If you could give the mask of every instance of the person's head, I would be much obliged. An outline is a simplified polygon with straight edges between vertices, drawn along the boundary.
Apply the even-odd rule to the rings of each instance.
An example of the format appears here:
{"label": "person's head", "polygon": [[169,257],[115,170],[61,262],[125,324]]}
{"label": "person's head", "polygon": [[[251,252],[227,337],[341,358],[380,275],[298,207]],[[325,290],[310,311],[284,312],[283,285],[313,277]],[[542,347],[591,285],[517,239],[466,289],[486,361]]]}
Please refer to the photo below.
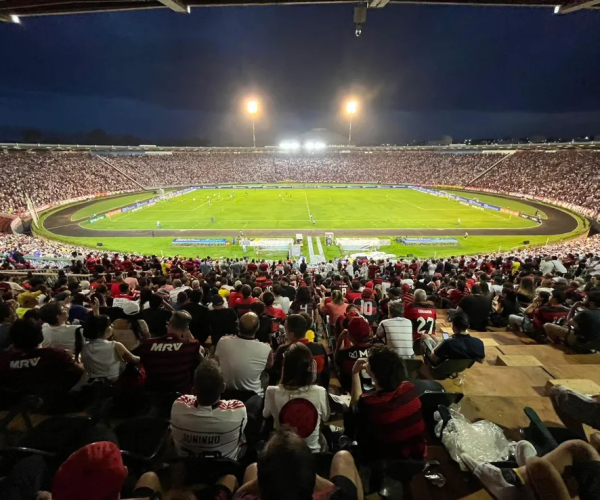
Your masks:
{"label": "person's head", "polygon": [[332,301],[333,304],[340,305],[344,304],[344,298],[342,292],[339,290],[334,290],[331,295]]}
{"label": "person's head", "polygon": [[479,285],[473,285],[471,289],[472,294],[475,295],[479,295],[482,293],[481,286]]}
{"label": "person's head", "polygon": [[254,338],[255,335],[260,325],[260,321],[258,316],[253,312],[249,312],[241,316],[239,323],[239,335],[243,337],[250,338]]}
{"label": "person's head", "polygon": [[153,293],[150,297],[148,301],[149,303],[149,307],[152,309],[159,309],[163,304],[163,300],[162,296],[156,293]]}
{"label": "person's head", "polygon": [[296,299],[299,303],[304,304],[308,303],[311,301],[311,297],[310,290],[308,287],[304,286],[300,286],[297,291],[296,295]]}
{"label": "person's head", "polygon": [[262,500],[311,500],[316,481],[316,463],[310,449],[304,440],[290,429],[279,429],[267,443],[263,451],[259,454],[257,462],[258,484]]}
{"label": "person's head", "polygon": [[213,309],[223,309],[224,307],[224,298],[218,294],[211,297],[211,301]]}
{"label": "person's head", "polygon": [[311,315],[306,312],[300,312],[299,314],[305,319],[307,327],[307,331],[313,329],[313,320],[311,316]]}
{"label": "person's head", "polygon": [[284,354],[282,374],[280,384],[289,389],[298,389],[309,386],[315,383],[316,379],[316,364],[313,359],[310,351],[307,346],[301,343],[294,343],[286,350]]}
{"label": "person's head", "polygon": [[348,334],[350,339],[354,345],[363,344],[368,342],[372,332],[371,328],[369,324],[364,318],[360,317],[354,317],[349,321],[348,326]]}
{"label": "person's head", "polygon": [[403,317],[404,313],[404,305],[400,302],[391,302],[388,307],[388,313],[390,318],[392,318]]}
{"label": "person's head", "polygon": [[462,312],[457,312],[453,317],[451,322],[452,324],[453,332],[456,334],[465,333],[469,327],[469,319],[466,314]]}
{"label": "person's head", "polygon": [[286,333],[291,337],[298,340],[305,338],[308,327],[305,319],[299,314],[292,314],[287,316],[285,327]]}
{"label": "person's head", "polygon": [[181,336],[187,332],[192,318],[190,314],[186,311],[175,311],[172,315],[170,320],[168,324],[168,334],[175,334]]}
{"label": "person's head", "polygon": [[52,326],[57,326],[63,324],[67,321],[68,317],[68,311],[67,307],[62,304],[58,302],[51,302],[46,304],[40,308],[40,315],[43,322],[47,323]]}
{"label": "person's head", "polygon": [[254,313],[259,317],[264,314],[265,310],[265,305],[263,302],[257,301],[250,305],[250,311]]}
{"label": "person's head", "polygon": [[272,290],[275,297],[280,297],[282,292],[281,286],[278,284],[277,284],[273,286]]}
{"label": "person's head", "polygon": [[529,297],[535,297],[535,287],[533,279],[527,277],[523,277],[520,282],[518,292]]}
{"label": "person's head", "polygon": [[367,371],[379,388],[384,391],[395,391],[403,381],[407,380],[407,375],[406,368],[402,359],[397,353],[391,350],[386,346],[375,346],[369,351]]}
{"label": "person's head", "polygon": [[17,317],[13,309],[9,304],[2,302],[0,305],[0,324],[7,325],[13,324]]}
{"label": "person's head", "polygon": [[457,289],[461,292],[465,292],[466,288],[467,290],[466,283],[463,281],[458,281],[456,287],[457,285]]}
{"label": "person's head", "polygon": [[479,284],[479,286],[481,290],[481,294],[487,297],[488,296],[490,295],[490,289],[488,283],[485,281],[481,281]]}
{"label": "person's head", "polygon": [[110,317],[106,315],[101,315],[97,316],[93,315],[87,318],[83,326],[83,336],[88,340],[101,339],[110,337],[112,333],[112,329]]}
{"label": "person's head", "polygon": [[220,400],[221,394],[225,391],[226,385],[220,367],[216,360],[212,359],[204,359],[197,368],[194,375],[194,393],[197,397],[197,403],[201,406],[212,406]]}
{"label": "person's head", "polygon": [[555,306],[559,305],[563,305],[565,303],[566,297],[564,291],[558,289],[555,289],[552,291],[550,303]]}
{"label": "person's head", "polygon": [[547,304],[550,300],[551,296],[549,292],[545,291],[539,291],[537,297],[541,305]]}
{"label": "person's head", "polygon": [[182,281],[179,279],[174,279],[172,284],[173,288],[180,288],[182,285]]}
{"label": "person's head", "polygon": [[600,307],[600,291],[593,291],[588,293],[585,300],[585,305],[590,309],[599,309]]}
{"label": "person's head", "polygon": [[129,293],[129,285],[126,283],[121,283],[118,288],[119,288],[119,293],[122,295],[128,295]]}
{"label": "person's head", "polygon": [[189,297],[190,302],[194,304],[199,304],[202,300],[203,294],[201,289],[193,289],[187,293],[187,297]]}
{"label": "person's head", "polygon": [[9,334],[12,343],[15,348],[22,350],[26,352],[30,352],[34,350],[42,343],[43,339],[41,324],[31,319],[21,319],[15,321],[11,327]]}
{"label": "person's head", "polygon": [[120,499],[120,493],[128,474],[128,470],[123,464],[121,452],[116,444],[108,441],[102,441],[86,445],[73,453],[60,467],[56,473],[52,485],[52,500],[79,500],[83,497],[89,500],[116,500]]}
{"label": "person's head", "polygon": [[252,294],[252,287],[251,289],[250,285],[243,285],[241,289],[241,293],[243,298],[246,299],[250,298]]}
{"label": "person's head", "polygon": [[188,296],[186,292],[184,291],[177,293],[176,303],[180,305],[185,304],[188,299]]}
{"label": "person's head", "polygon": [[425,303],[427,300],[427,294],[425,290],[421,289],[417,289],[414,294],[414,299],[415,303]]}

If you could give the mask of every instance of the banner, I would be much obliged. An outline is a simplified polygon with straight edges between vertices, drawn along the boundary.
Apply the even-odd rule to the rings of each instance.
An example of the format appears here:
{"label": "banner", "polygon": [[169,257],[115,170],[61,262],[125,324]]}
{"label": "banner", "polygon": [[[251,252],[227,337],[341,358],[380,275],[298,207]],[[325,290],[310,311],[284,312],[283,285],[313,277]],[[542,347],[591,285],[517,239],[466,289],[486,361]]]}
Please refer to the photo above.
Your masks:
{"label": "banner", "polygon": [[401,240],[404,245],[412,245],[416,246],[423,245],[445,245],[447,246],[458,245],[458,240],[455,238],[408,238],[408,237]]}
{"label": "banner", "polygon": [[227,245],[227,240],[223,238],[224,239],[204,238],[177,238],[172,241],[172,245],[193,246],[223,246]]}

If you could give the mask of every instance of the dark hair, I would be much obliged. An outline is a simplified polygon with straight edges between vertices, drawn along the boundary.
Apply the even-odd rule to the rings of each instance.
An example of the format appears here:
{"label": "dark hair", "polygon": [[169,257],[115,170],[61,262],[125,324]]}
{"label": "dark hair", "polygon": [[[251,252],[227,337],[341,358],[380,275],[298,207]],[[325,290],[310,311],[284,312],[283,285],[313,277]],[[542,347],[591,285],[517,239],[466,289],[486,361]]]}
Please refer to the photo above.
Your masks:
{"label": "dark hair", "polygon": [[592,302],[595,306],[596,307],[600,307],[600,291],[593,291],[588,293],[588,302]]}
{"label": "dark hair", "polygon": [[42,329],[40,324],[30,319],[19,319],[11,327],[9,334],[13,345],[15,348],[30,352],[37,348],[43,341],[43,336]]}
{"label": "dark hair", "polygon": [[51,325],[58,323],[59,317],[62,313],[62,305],[57,302],[51,302],[44,305],[40,308],[40,317],[42,321]]}
{"label": "dark hair", "polygon": [[263,302],[267,307],[272,306],[275,301],[275,298],[272,292],[266,291],[263,295],[262,300]]}
{"label": "dark hair", "polygon": [[301,312],[300,315],[305,319],[307,327],[307,330],[311,330],[313,326],[313,320],[311,316],[306,312]]}
{"label": "dark hair", "polygon": [[554,289],[552,292],[552,298],[553,298],[560,304],[564,304],[566,299],[566,297],[564,291],[558,289]]}
{"label": "dark hair", "polygon": [[303,316],[299,314],[292,314],[287,316],[286,325],[287,329],[294,337],[299,339],[304,338],[308,329],[308,326]]}
{"label": "dark hair", "polygon": [[40,322],[42,321],[40,315],[39,309],[35,308],[36,309],[31,309],[25,312],[24,316],[23,314],[23,319],[32,320],[36,322]]}
{"label": "dark hair", "polygon": [[312,369],[313,358],[311,352],[304,344],[298,343],[294,343],[284,353],[282,377],[280,383],[287,388],[292,389],[297,389],[309,386],[315,383],[315,375]]}
{"label": "dark hair", "polygon": [[255,313],[257,316],[261,316],[265,311],[265,305],[263,302],[257,301],[250,305],[250,311]]}
{"label": "dark hair", "polygon": [[161,295],[154,293],[153,293],[148,300],[150,308],[153,309],[158,309],[162,306],[163,302],[163,299]]}
{"label": "dark hair", "polygon": [[316,461],[312,455],[311,451],[305,441],[290,429],[281,429],[274,434],[258,457],[257,465],[258,471],[258,483],[262,500],[311,500],[316,481]]}
{"label": "dark hair", "polygon": [[216,360],[212,359],[204,359],[197,368],[194,375],[194,390],[197,397],[197,401],[199,405],[204,406],[212,405],[220,399],[224,383],[224,378]]}
{"label": "dark hair", "polygon": [[453,326],[457,328],[460,332],[464,332],[468,329],[470,325],[469,318],[464,312],[457,312],[453,317],[451,322]]}
{"label": "dark hair", "polygon": [[146,287],[140,290],[140,309],[143,310],[143,305],[147,302],[149,302],[153,294],[152,290],[150,288]]}
{"label": "dark hair", "polygon": [[472,294],[481,294],[482,292],[481,286],[479,285],[473,285],[471,289]]}
{"label": "dark hair", "polygon": [[252,288],[248,285],[243,285],[241,289],[241,292],[244,299],[245,299],[249,298],[252,294]]}
{"label": "dark hair", "polygon": [[189,298],[191,303],[198,304],[202,301],[203,295],[202,291],[199,289],[195,290],[192,290],[187,294]]}
{"label": "dark hair", "polygon": [[7,319],[11,317],[12,313],[12,308],[6,303],[0,303],[0,322],[4,322]]}
{"label": "dark hair", "polygon": [[396,352],[392,351],[386,346],[375,346],[370,350],[368,358],[370,369],[375,377],[376,381],[383,391],[395,391],[403,381],[407,380],[407,374],[404,362]]}
{"label": "dark hair", "polygon": [[82,335],[88,340],[103,339],[106,330],[111,324],[111,320],[109,316],[105,315],[94,316],[96,315],[91,315],[86,318],[82,328],[78,328],[75,335],[75,359],[78,360],[83,348],[83,342]]}
{"label": "dark hair", "polygon": [[111,317],[114,323],[117,320],[122,319],[126,321],[137,340],[142,341],[143,339],[143,332],[138,320],[140,318],[139,314],[130,315],[126,314],[122,308],[113,306],[111,309]]}
{"label": "dark hair", "polygon": [[128,291],[129,291],[129,284],[125,283],[121,283],[118,288],[120,293],[124,293]]}
{"label": "dark hair", "polygon": [[188,300],[188,296],[186,292],[184,291],[177,293],[177,297],[176,302],[179,303],[184,303]]}
{"label": "dark hair", "polygon": [[298,303],[302,304],[306,304],[310,302],[312,300],[309,287],[304,286],[300,286],[297,291],[295,299]]}

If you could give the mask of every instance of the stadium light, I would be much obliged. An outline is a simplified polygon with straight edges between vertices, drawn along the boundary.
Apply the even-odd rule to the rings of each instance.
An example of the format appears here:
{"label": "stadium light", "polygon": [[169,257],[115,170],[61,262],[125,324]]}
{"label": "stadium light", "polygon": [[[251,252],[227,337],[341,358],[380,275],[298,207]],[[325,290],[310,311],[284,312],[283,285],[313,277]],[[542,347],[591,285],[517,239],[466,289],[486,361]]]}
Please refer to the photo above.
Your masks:
{"label": "stadium light", "polygon": [[280,149],[287,150],[296,150],[300,148],[300,146],[299,142],[295,141],[291,140],[293,141],[283,141],[279,144]]}
{"label": "stadium light", "polygon": [[252,119],[252,126],[253,144],[253,148],[256,148],[255,124],[255,118],[254,118],[258,111],[258,103],[256,100],[252,99],[247,102],[247,110],[250,115]]}
{"label": "stadium light", "polygon": [[349,146],[351,144],[352,124],[352,117],[356,114],[358,105],[357,101],[353,100],[352,101],[348,101],[346,104],[346,113],[348,114],[349,118],[349,129],[348,142]]}
{"label": "stadium light", "polygon": [[21,24],[21,21],[18,15],[11,14],[10,17],[11,22],[17,24]]}
{"label": "stadium light", "polygon": [[314,143],[310,141],[308,143],[307,141],[304,145],[305,148],[310,151],[314,149]]}

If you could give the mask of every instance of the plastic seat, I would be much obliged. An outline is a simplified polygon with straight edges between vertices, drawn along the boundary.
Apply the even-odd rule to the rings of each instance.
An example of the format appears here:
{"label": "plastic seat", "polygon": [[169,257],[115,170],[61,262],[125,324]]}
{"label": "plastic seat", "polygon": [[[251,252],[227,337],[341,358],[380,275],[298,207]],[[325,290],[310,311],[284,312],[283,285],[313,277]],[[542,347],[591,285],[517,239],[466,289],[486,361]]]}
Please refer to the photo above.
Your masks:
{"label": "plastic seat", "polygon": [[143,416],[129,419],[115,427],[114,431],[118,439],[123,458],[134,465],[141,465],[146,466],[155,459],[165,444],[170,434],[170,423],[168,419],[157,417]]}
{"label": "plastic seat", "polygon": [[405,363],[407,373],[410,378],[415,378],[416,374],[418,373],[420,369],[423,364],[423,361],[419,359],[404,359],[404,365]]}
{"label": "plastic seat", "polygon": [[449,359],[444,361],[436,367],[431,367],[431,372],[435,379],[440,380],[456,378],[460,373],[472,367],[476,361],[471,359]]}

